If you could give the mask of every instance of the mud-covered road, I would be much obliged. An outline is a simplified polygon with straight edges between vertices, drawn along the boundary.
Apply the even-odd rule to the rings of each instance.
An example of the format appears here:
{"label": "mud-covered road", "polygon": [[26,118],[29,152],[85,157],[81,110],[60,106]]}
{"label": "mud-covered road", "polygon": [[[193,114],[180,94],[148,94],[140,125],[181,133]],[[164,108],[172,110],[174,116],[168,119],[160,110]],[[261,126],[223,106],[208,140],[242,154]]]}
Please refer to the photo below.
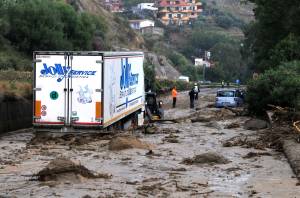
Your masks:
{"label": "mud-covered road", "polygon": [[[177,108],[171,109],[171,98],[163,98],[165,105],[165,117],[172,119],[179,119],[178,123],[169,122],[156,124],[146,130],[146,134],[142,131],[131,131],[118,135],[68,136],[49,139],[37,136],[30,129],[15,133],[11,133],[1,137],[0,142],[0,197],[124,197],[264,197],[292,197],[300,197],[300,188],[294,175],[286,159],[282,153],[267,148],[263,146],[253,145],[257,136],[257,132],[243,129],[244,122],[250,118],[246,117],[238,117],[229,111],[210,107],[214,100],[215,89],[204,89],[201,93],[194,110],[188,108],[188,94],[184,92],[179,94]],[[74,177],[69,174],[54,180],[39,181],[33,176],[46,167],[51,160],[61,156],[68,158],[94,172],[109,175],[109,177],[100,178]],[[114,149],[111,140],[116,138],[116,136],[127,137],[137,136],[142,142],[135,142],[135,146],[140,143],[145,143],[145,147],[126,149]],[[253,140],[251,145],[247,142]]]}

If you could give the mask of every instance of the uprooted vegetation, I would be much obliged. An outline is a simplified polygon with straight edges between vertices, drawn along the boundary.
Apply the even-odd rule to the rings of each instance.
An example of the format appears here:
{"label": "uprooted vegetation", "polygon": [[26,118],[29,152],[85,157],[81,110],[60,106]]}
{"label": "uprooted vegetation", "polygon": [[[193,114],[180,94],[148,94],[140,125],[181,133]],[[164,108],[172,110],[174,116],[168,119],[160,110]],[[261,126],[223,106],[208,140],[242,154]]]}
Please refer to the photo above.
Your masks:
{"label": "uprooted vegetation", "polygon": [[265,150],[267,148],[271,148],[282,152],[282,148],[283,140],[290,138],[294,136],[294,133],[292,133],[292,129],[288,127],[275,127],[277,128],[272,128],[261,131],[256,134],[252,135],[238,136],[231,138],[222,143],[224,147],[229,147],[240,146],[246,148],[253,148],[261,150]]}

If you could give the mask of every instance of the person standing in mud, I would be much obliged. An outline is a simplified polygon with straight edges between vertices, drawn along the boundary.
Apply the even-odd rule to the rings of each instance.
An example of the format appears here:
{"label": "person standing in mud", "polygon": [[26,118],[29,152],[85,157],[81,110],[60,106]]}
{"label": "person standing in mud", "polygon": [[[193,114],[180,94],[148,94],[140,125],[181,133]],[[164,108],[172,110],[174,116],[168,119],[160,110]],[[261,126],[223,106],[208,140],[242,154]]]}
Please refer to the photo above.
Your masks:
{"label": "person standing in mud", "polygon": [[199,87],[198,86],[196,82],[194,85],[195,99],[196,100],[198,100],[198,95],[200,91]]}
{"label": "person standing in mud", "polygon": [[193,87],[189,93],[190,101],[190,108],[194,108],[195,93],[194,88]]}
{"label": "person standing in mud", "polygon": [[176,86],[174,86],[172,90],[172,94],[173,104],[173,108],[177,107],[176,106],[177,94]]}

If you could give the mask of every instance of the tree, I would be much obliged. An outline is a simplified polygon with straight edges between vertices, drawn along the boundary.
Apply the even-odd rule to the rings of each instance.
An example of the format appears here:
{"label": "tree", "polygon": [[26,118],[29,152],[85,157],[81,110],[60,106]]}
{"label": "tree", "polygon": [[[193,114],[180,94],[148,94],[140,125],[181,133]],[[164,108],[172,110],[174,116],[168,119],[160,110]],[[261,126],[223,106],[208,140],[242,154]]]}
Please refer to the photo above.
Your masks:
{"label": "tree", "polygon": [[267,104],[278,105],[284,107],[288,107],[295,108],[300,110],[300,62],[290,62],[292,63],[284,64],[280,65],[278,68],[274,68],[266,71],[265,73],[260,75],[258,79],[253,80],[248,83],[246,98],[249,105],[249,109],[252,113],[257,114],[263,114],[266,109],[268,108]]}
{"label": "tree", "polygon": [[21,51],[30,54],[35,50],[91,50],[93,40],[96,35],[104,37],[104,32],[106,31],[106,27],[102,19],[85,13],[77,13],[74,8],[63,1],[41,0],[20,0],[15,3],[7,4],[7,7],[5,16],[0,17],[0,22],[4,17],[8,22],[10,27],[8,32],[4,34],[4,37],[17,47]]}
{"label": "tree", "polygon": [[289,34],[293,33],[296,37],[300,36],[300,19],[299,15],[300,11],[300,1],[296,0],[288,0],[284,1],[272,0],[249,0],[256,4],[255,13],[256,22],[247,30],[246,34],[246,38],[251,45],[252,46],[248,46],[254,54],[255,68],[256,70],[261,72],[270,68],[278,66],[276,62],[273,62],[270,58],[274,49],[278,43],[287,38]]}

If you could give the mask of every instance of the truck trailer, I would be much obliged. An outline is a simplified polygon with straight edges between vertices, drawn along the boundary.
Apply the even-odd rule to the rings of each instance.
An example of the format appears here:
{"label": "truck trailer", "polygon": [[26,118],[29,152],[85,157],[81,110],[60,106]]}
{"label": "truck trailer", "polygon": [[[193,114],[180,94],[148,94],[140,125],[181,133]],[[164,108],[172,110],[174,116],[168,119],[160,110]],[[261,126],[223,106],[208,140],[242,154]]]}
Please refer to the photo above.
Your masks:
{"label": "truck trailer", "polygon": [[82,128],[95,130],[99,130],[111,127],[123,128],[133,123],[142,122],[142,118],[145,100],[143,62],[144,56],[142,52],[99,52],[93,51],[89,52],[37,51],[33,55],[34,63],[33,104],[33,126],[38,130],[55,130],[63,132],[75,132]]}

